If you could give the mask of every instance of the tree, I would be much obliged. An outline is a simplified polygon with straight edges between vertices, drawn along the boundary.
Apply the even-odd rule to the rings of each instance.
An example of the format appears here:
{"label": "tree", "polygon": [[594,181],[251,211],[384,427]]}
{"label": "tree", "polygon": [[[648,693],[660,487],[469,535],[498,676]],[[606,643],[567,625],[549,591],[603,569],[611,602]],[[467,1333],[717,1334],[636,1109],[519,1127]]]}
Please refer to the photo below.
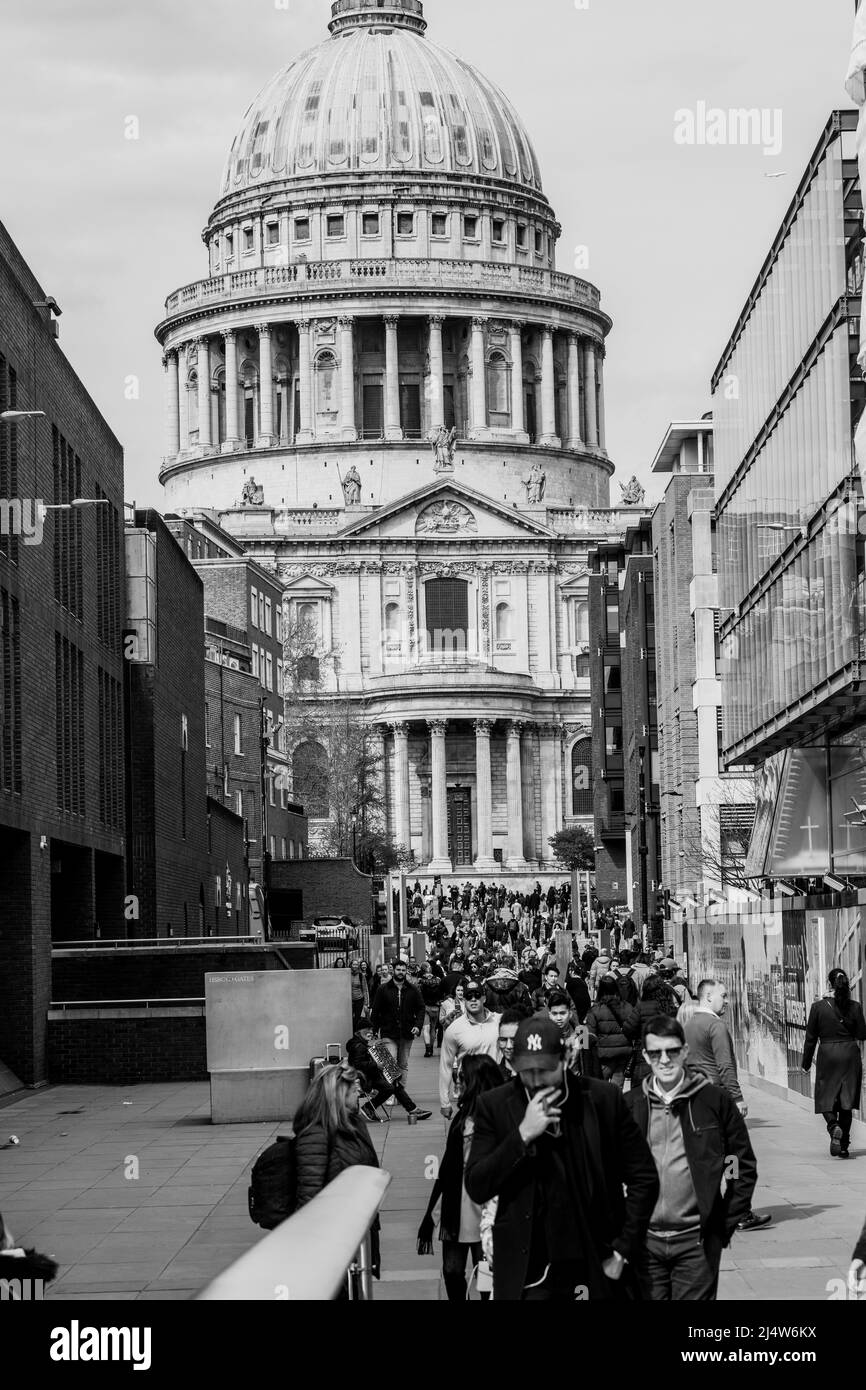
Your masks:
{"label": "tree", "polygon": [[754,890],[755,881],[746,875],[749,841],[754,822],[759,770],[743,770],[739,774],[723,780],[715,803],[707,806],[703,816],[698,808],[686,810],[679,851],[680,881],[689,889],[722,891],[732,889],[747,892]]}
{"label": "tree", "polygon": [[590,871],[595,869],[595,852],[593,835],[582,826],[576,826],[561,830],[549,839],[549,843],[553,850],[558,861],[572,871],[577,870]]}

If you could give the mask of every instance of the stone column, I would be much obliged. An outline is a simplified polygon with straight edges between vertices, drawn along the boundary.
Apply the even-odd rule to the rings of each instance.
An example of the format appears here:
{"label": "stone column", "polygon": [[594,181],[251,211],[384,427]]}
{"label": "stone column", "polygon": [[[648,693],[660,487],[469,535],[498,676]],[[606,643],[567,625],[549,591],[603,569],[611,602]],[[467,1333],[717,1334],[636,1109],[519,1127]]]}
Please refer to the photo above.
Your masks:
{"label": "stone column", "polygon": [[493,856],[491,742],[493,722],[489,720],[477,720],[475,724],[478,833],[478,856],[474,866],[477,871],[494,872],[498,867]]}
{"label": "stone column", "polygon": [[379,725],[372,725],[368,732],[368,751],[374,762],[371,779],[376,785],[383,810],[387,803],[386,785],[385,734],[384,728]]}
{"label": "stone column", "polygon": [[396,842],[408,851],[411,849],[410,800],[408,730],[408,724],[402,722],[392,725],[395,746],[394,813],[394,834]]}
{"label": "stone column", "polygon": [[300,444],[311,443],[314,439],[312,388],[312,361],[311,326],[309,322],[302,321],[297,324],[299,336],[299,374],[300,396],[300,427],[295,441]]}
{"label": "stone column", "polygon": [[551,447],[559,447],[561,442],[556,433],[556,415],[555,400],[556,394],[553,331],[549,326],[542,329],[542,385],[541,400],[542,414],[540,444]]}
{"label": "stone column", "polygon": [[210,365],[209,342],[205,337],[198,340],[198,391],[199,413],[199,447],[209,450],[212,446]]}
{"label": "stone column", "polygon": [[522,723],[512,721],[507,728],[507,800],[508,822],[508,846],[506,867],[510,870],[522,871],[528,867],[524,858],[523,839],[523,814],[521,748]]}
{"label": "stone column", "polygon": [[397,441],[402,440],[403,436],[400,417],[399,378],[398,316],[389,315],[384,318],[386,343],[385,423],[385,440]]}
{"label": "stone column", "polygon": [[188,345],[184,344],[179,350],[180,364],[180,400],[179,404],[180,424],[180,452],[185,452],[189,450],[189,427],[190,414],[188,377],[189,373],[189,352]]}
{"label": "stone column", "polygon": [[487,429],[487,401],[485,347],[485,331],[486,319],[478,317],[472,320],[471,364],[472,368],[471,415],[471,429],[475,437],[485,434]]}
{"label": "stone column", "polygon": [[606,452],[606,434],[604,388],[604,349],[600,347],[597,358],[598,392],[598,437],[599,447]]}
{"label": "stone column", "polygon": [[226,362],[226,438],[222,446],[224,452],[232,452],[237,449],[240,437],[239,428],[239,385],[237,339],[236,330],[228,330],[224,333]]}
{"label": "stone column", "polygon": [[273,371],[272,330],[269,324],[259,325],[260,353],[260,430],[258,444],[262,447],[271,447],[274,442],[274,394]]}
{"label": "stone column", "polygon": [[430,405],[430,430],[437,431],[445,422],[444,399],[444,373],[443,332],[444,316],[434,316],[429,318]]}
{"label": "stone column", "polygon": [[584,386],[586,429],[586,442],[590,447],[598,448],[598,430],[596,384],[596,351],[594,342],[587,340],[585,344],[584,367]]}
{"label": "stone column", "polygon": [[175,458],[180,451],[180,387],[178,351],[172,350],[165,354],[164,360],[165,374],[165,436],[166,458]]}
{"label": "stone column", "polygon": [[553,861],[553,852],[549,843],[550,838],[556,834],[560,827],[557,800],[558,779],[557,774],[557,761],[561,753],[561,731],[557,725],[544,725],[539,729],[540,741],[541,814],[541,844],[538,848],[537,857],[542,864]]}
{"label": "stone column", "polygon": [[446,751],[447,720],[434,720],[429,723],[431,738],[431,780],[433,857],[429,867],[432,872],[451,873],[452,868],[448,850],[447,774]]}
{"label": "stone column", "polygon": [[341,336],[341,438],[346,441],[355,441],[358,437],[356,422],[355,397],[354,324],[352,317],[346,316],[339,319]]}
{"label": "stone column", "polygon": [[511,359],[512,415],[512,425],[519,443],[528,443],[528,436],[526,432],[523,376],[522,323],[514,320],[509,327]]}
{"label": "stone column", "polygon": [[579,339],[577,334],[569,334],[568,370],[569,427],[569,445],[573,448],[579,448],[581,444],[581,404]]}

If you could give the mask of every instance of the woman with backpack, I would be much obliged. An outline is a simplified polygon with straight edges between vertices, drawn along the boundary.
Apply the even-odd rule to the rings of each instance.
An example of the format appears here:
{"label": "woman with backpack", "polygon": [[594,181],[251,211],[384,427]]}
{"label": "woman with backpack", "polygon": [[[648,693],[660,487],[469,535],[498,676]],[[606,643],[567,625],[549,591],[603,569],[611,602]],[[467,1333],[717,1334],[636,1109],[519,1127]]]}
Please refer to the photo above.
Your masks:
{"label": "woman with backpack", "polygon": [[[358,1112],[364,1085],[359,1071],[344,1062],[324,1069],[313,1081],[293,1121],[296,1171],[296,1211],[310,1202],[345,1169],[356,1166],[380,1167],[365,1121]],[[375,1277],[380,1277],[379,1218],[377,1214],[371,1229],[371,1265]]]}
{"label": "woman with backpack", "polygon": [[586,1017],[585,1026],[598,1038],[598,1053],[602,1068],[604,1079],[613,1082],[622,1090],[624,1086],[625,1072],[632,1055],[633,1045],[640,1033],[640,1015],[637,1008],[623,1001],[616,977],[607,973],[599,981],[595,1004]]}
{"label": "woman with backpack", "polygon": [[[448,1301],[463,1302],[467,1299],[466,1259],[470,1255],[474,1272],[482,1258],[481,1237],[481,1207],[471,1201],[466,1192],[463,1178],[474,1129],[474,1114],[479,1096],[503,1085],[501,1069],[490,1057],[480,1054],[464,1056],[455,1084],[458,1108],[449,1130],[444,1154],[425,1215],[418,1232],[418,1255],[433,1254],[434,1212],[441,1198],[440,1238],[442,1242],[443,1276]],[[482,1293],[481,1298],[486,1301],[491,1295]]]}
{"label": "woman with backpack", "polygon": [[841,969],[834,969],[829,975],[830,993],[811,1007],[806,1031],[802,1067],[805,1073],[810,1071],[816,1048],[818,1052],[815,1085],[815,1113],[823,1115],[831,1139],[830,1155],[849,1159],[850,1138],[854,1108],[859,1106],[862,1083],[862,1061],[860,1043],[866,1039],[866,1021],[861,1005],[852,999],[848,976]]}

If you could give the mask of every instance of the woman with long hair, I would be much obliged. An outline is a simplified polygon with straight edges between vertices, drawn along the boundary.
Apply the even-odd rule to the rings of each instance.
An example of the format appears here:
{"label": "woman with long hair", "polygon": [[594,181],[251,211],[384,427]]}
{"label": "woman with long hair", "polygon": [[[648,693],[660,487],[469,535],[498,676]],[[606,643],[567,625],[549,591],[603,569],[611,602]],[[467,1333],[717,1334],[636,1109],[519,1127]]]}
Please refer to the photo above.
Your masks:
{"label": "woman with long hair", "polygon": [[350,966],[351,978],[352,1019],[353,1028],[356,1032],[362,1022],[369,1019],[371,1006],[371,1002],[368,982],[362,967],[364,963],[359,960],[353,960]]}
{"label": "woman with long hair", "polygon": [[[326,1068],[315,1077],[293,1121],[297,1178],[297,1209],[310,1202],[345,1169],[356,1166],[380,1167],[366,1124],[359,1111],[363,1085],[360,1073],[346,1062]],[[371,1265],[376,1278],[380,1275],[379,1220],[377,1215],[371,1228]]]}
{"label": "woman with long hair", "polygon": [[853,1110],[859,1106],[862,1084],[862,1061],[860,1043],[866,1040],[866,1019],[861,1005],[851,997],[850,983],[847,974],[839,968],[829,974],[830,993],[812,1006],[807,1025],[802,1065],[804,1072],[810,1072],[816,1046],[818,1050],[815,1084],[815,1113],[823,1115],[830,1138],[830,1155],[848,1159]]}
{"label": "woman with long hair", "polygon": [[[464,1169],[471,1145],[476,1105],[480,1096],[503,1085],[501,1070],[493,1060],[485,1055],[469,1055],[463,1058],[455,1087],[458,1108],[449,1130],[445,1151],[418,1236],[418,1254],[433,1254],[434,1211],[441,1198],[440,1237],[443,1249],[443,1277],[448,1301],[463,1302],[467,1299],[466,1259],[471,1256],[474,1271],[482,1258],[481,1237],[481,1207],[470,1200],[464,1186]],[[491,1295],[481,1293],[482,1300],[488,1300]]]}
{"label": "woman with long hair", "polygon": [[634,1043],[640,1033],[640,1016],[637,1009],[622,999],[616,977],[606,973],[599,982],[595,1003],[585,1019],[585,1025],[598,1040],[598,1052],[604,1079],[613,1083],[623,1090],[626,1067],[631,1057]]}

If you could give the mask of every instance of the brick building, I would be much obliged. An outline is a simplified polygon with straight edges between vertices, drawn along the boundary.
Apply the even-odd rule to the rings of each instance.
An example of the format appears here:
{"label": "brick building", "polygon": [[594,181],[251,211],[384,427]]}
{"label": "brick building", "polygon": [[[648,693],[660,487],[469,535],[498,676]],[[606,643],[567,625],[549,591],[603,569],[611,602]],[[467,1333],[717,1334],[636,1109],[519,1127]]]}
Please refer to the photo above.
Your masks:
{"label": "brick building", "polygon": [[661,878],[658,854],[659,773],[655,649],[654,581],[650,515],[639,515],[623,534],[597,545],[589,554],[590,675],[592,695],[593,767],[599,771],[593,786],[596,842],[596,893],[603,906],[627,904],[639,926],[645,915],[651,927],[657,915]]}
{"label": "brick building", "polygon": [[156,511],[137,511],[126,529],[127,609],[125,640],[127,649],[128,755],[127,814],[131,829],[127,890],[139,900],[139,918],[130,934],[140,937],[226,935],[244,934],[248,929],[247,882],[244,854],[243,820],[221,801],[208,801],[203,600],[203,583]]}
{"label": "brick building", "polygon": [[[123,451],[58,346],[54,317],[58,312],[0,223],[0,413],[41,411],[41,417],[0,421],[0,909],[0,1062],[27,1085],[46,1079],[46,1018],[51,996],[51,943],[120,934],[124,926],[123,683],[121,628],[123,608]],[[72,508],[72,501],[92,498],[94,505]]]}

